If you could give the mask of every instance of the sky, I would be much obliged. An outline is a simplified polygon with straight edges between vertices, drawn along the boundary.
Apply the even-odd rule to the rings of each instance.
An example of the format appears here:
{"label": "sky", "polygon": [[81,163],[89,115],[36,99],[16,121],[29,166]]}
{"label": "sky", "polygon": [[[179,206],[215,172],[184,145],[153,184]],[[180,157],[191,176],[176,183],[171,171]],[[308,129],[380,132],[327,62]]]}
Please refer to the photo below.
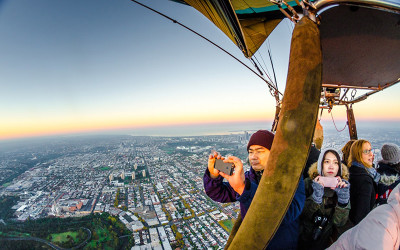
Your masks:
{"label": "sky", "polygon": [[[275,99],[270,95],[266,84],[255,75],[232,58],[199,37],[168,20],[128,0],[87,0],[83,1],[55,0],[0,0],[0,140],[37,136],[100,131],[152,128],[156,130],[165,127],[183,128],[208,124],[236,124],[269,121],[273,118],[275,110]],[[249,65],[249,62],[232,42],[207,19],[191,7],[166,0],[148,0],[142,2],[199,32]],[[353,105],[356,119],[400,120],[399,98],[400,84],[373,96],[360,104]],[[282,22],[260,50],[268,66],[267,45],[271,48],[279,89],[283,93],[286,79],[292,23]],[[345,110],[340,107],[332,111],[336,120],[344,119]],[[323,119],[332,120],[326,111]]]}

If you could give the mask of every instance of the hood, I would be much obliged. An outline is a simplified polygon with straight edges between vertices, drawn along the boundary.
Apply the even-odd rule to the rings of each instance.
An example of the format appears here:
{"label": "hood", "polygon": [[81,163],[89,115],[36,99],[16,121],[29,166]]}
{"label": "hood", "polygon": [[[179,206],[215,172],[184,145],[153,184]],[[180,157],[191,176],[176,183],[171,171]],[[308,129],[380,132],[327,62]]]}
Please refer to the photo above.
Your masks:
{"label": "hood", "polygon": [[[338,152],[335,149],[331,148],[327,148],[323,150],[322,150],[320,154],[319,155],[317,163],[317,170],[320,176],[321,174],[322,176],[322,162],[324,157],[328,150],[329,151],[333,151],[336,156],[339,162],[340,163],[341,163],[340,156]],[[340,171],[342,174],[342,164],[338,167],[340,167]]]}
{"label": "hood", "polygon": [[[316,162],[312,164],[309,169],[308,174],[311,179],[313,179],[319,175],[318,168],[317,170],[318,162]],[[347,180],[348,182],[349,176],[349,171],[346,165],[342,163],[341,162],[342,174],[341,178]]]}
{"label": "hood", "polygon": [[322,150],[320,154],[319,155],[317,163],[318,163],[317,168],[319,174],[322,175],[322,164],[323,158],[324,158],[327,151],[331,151],[335,152],[339,162],[341,162],[340,157],[340,156],[336,150],[332,148],[327,148],[323,150]]}

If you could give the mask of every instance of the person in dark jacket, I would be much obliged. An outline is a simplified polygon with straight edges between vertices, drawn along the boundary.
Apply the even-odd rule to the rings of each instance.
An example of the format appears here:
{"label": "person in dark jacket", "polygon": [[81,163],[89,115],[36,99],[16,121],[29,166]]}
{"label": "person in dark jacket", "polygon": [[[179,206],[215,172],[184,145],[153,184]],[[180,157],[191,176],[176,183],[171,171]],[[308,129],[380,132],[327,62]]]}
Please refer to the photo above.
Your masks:
{"label": "person in dark jacket", "polygon": [[380,174],[373,168],[373,161],[374,157],[370,143],[366,140],[356,140],[353,144],[350,150],[350,155],[348,161],[350,176],[349,181],[351,185],[350,192],[350,198],[351,208],[349,216],[350,219],[353,224],[357,224],[374,208],[376,200],[377,184],[380,178]]}
{"label": "person in dark jacket", "polygon": [[[230,155],[226,160],[216,152],[209,156],[208,166],[203,177],[205,192],[212,200],[223,203],[240,201],[241,216],[244,219],[257,189],[264,170],[266,168],[272,143],[274,138],[274,134],[265,130],[259,130],[251,136],[247,148],[249,156],[249,160],[251,167],[249,171],[244,172],[242,161],[238,158]],[[299,217],[303,208],[305,200],[305,195],[303,178],[300,176],[300,181],[296,192],[285,216],[280,226],[266,249],[296,249],[298,239],[299,221]],[[225,162],[229,162],[234,164],[234,173],[230,176],[218,171],[214,167],[215,159],[224,159]],[[225,177],[229,182],[222,182]]]}
{"label": "person in dark jacket", "polygon": [[[348,183],[349,173],[347,167],[341,163],[339,153],[333,149],[324,149],[320,155],[318,161],[311,166],[308,173],[309,177],[305,179],[306,202],[300,218],[300,228],[299,249],[326,249],[331,243],[337,239],[336,233],[338,229],[344,226],[347,222],[350,209],[350,204],[349,200],[350,196],[350,184]],[[335,187],[328,187],[321,177],[335,178],[337,182]]]}
{"label": "person in dark jacket", "polygon": [[317,162],[319,157],[321,148],[323,143],[323,128],[320,123],[318,119],[317,122],[314,133],[313,140],[313,141],[310,148],[306,164],[303,170],[303,179],[305,179],[308,177],[308,173],[309,169],[313,163]]}
{"label": "person in dark jacket", "polygon": [[309,178],[308,177],[308,172],[310,168],[313,164],[317,162],[320,155],[320,150],[318,150],[314,143],[312,143],[307,160],[306,164],[303,171],[303,179]]}
{"label": "person in dark jacket", "polygon": [[377,205],[387,204],[387,199],[393,188],[397,186],[400,182],[400,150],[398,145],[391,143],[387,143],[382,146],[381,150],[382,160],[378,162],[378,168],[377,170],[380,175],[381,173],[381,178],[378,184],[378,194]]}

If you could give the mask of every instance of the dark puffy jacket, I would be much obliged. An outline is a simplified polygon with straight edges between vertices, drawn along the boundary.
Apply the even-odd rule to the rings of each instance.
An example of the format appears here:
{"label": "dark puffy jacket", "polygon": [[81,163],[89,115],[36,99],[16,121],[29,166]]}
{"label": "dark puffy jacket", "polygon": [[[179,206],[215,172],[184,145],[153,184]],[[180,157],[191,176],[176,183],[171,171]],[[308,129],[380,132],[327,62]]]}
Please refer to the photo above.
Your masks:
{"label": "dark puffy jacket", "polygon": [[387,203],[387,199],[389,195],[395,186],[396,187],[400,182],[400,175],[394,167],[394,166],[386,164],[382,162],[379,162],[377,172],[382,175],[381,176],[380,181],[379,181],[377,190],[378,194],[378,198],[376,202],[379,205],[385,204]]}
{"label": "dark puffy jacket", "polygon": [[[300,226],[300,230],[299,249],[326,249],[329,245],[331,237],[335,237],[333,234],[335,229],[339,229],[345,225],[348,219],[350,208],[350,202],[342,208],[338,203],[337,195],[335,191],[329,188],[324,188],[323,202],[320,204],[316,203],[312,198],[313,189],[312,186],[313,179],[318,176],[317,163],[314,163],[310,168],[308,173],[310,177],[309,177],[304,180],[305,184],[306,197],[307,197],[303,211],[300,218],[301,225]],[[314,221],[314,217],[318,214],[329,218],[329,222],[323,229],[320,237],[317,241],[312,241],[313,231],[316,227]],[[348,180],[349,176],[348,168],[343,163],[341,167],[342,171],[342,179]]]}
{"label": "dark puffy jacket", "polygon": [[[245,178],[250,180],[251,184],[250,189],[246,190],[240,195],[234,191],[228,182],[223,182],[223,179],[220,175],[217,179],[212,179],[207,168],[203,178],[204,186],[206,194],[213,200],[222,203],[226,203],[238,201],[240,202],[240,206],[242,218],[244,218],[249,208],[258,186],[259,181],[257,180],[255,171],[250,167],[250,171],[245,171]],[[299,184],[293,199],[281,224],[273,238],[266,249],[296,249],[297,245],[299,229],[299,217],[304,206],[305,198],[305,191],[303,178],[300,178]]]}
{"label": "dark puffy jacket", "polygon": [[350,190],[350,198],[351,208],[349,216],[350,220],[355,224],[358,224],[373,208],[375,204],[376,198],[377,185],[366,169],[353,165],[349,168],[350,176],[349,181],[351,185]]}

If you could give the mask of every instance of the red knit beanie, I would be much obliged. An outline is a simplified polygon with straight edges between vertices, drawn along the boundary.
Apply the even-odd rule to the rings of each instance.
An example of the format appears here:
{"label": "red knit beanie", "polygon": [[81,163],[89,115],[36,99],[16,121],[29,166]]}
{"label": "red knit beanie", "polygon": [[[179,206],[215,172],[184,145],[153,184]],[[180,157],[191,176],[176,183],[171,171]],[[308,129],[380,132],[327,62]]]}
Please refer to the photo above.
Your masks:
{"label": "red knit beanie", "polygon": [[274,136],[275,135],[271,132],[266,130],[259,130],[253,134],[250,139],[247,146],[247,151],[249,150],[250,146],[255,145],[259,145],[264,147],[270,150],[273,142]]}

